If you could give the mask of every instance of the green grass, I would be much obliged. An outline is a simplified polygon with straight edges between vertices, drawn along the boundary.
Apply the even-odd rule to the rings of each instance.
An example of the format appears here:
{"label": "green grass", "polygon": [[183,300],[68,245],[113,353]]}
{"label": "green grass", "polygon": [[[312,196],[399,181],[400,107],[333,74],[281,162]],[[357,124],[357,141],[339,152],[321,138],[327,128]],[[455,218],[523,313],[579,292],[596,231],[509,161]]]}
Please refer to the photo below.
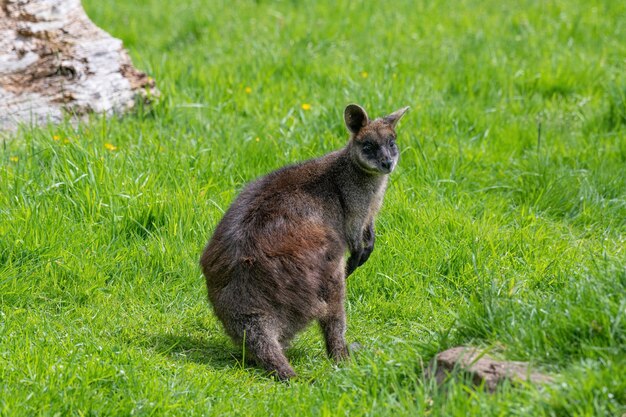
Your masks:
{"label": "green grass", "polygon": [[[163,94],[159,105],[120,119],[95,118],[82,124],[23,130],[4,138],[0,151],[0,415],[264,415],[619,416],[626,412],[626,46],[626,3],[615,1],[453,1],[337,2],[193,1],[187,2],[87,0],[85,8],[97,24],[126,43],[137,66],[152,74]],[[297,338],[289,356],[300,378],[289,385],[275,382],[259,370],[246,366],[210,311],[197,261],[204,245],[227,206],[246,182],[282,165],[320,155],[342,146],[348,138],[341,120],[344,105],[359,102],[375,117],[409,104],[413,108],[398,128],[402,155],[377,222],[378,245],[371,258],[348,282],[348,338],[365,346],[350,362],[335,367],[324,355],[322,339],[315,325]],[[556,384],[545,388],[506,386],[492,396],[459,380],[440,390],[422,378],[422,367],[437,351],[460,344],[485,346],[502,358],[528,361],[556,376]]]}

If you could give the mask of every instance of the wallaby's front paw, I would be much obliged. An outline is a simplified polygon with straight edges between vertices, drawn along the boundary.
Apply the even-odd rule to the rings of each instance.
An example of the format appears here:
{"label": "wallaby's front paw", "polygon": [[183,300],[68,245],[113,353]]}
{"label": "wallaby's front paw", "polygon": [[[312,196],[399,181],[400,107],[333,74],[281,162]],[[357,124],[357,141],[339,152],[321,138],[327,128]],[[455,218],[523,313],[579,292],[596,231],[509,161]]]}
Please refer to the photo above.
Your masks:
{"label": "wallaby's front paw", "polygon": [[358,266],[363,265],[369,258],[374,249],[375,241],[375,233],[373,223],[370,223],[366,228],[363,233],[363,245],[364,247],[361,253]]}
{"label": "wallaby's front paw", "polygon": [[360,257],[358,266],[360,266],[364,264],[369,258],[374,248],[373,242],[372,242],[371,246],[366,246],[363,250]]}
{"label": "wallaby's front paw", "polygon": [[357,253],[355,253],[350,256],[346,264],[346,278],[353,273],[356,268],[361,265],[360,261],[361,255],[360,257],[361,252]]}

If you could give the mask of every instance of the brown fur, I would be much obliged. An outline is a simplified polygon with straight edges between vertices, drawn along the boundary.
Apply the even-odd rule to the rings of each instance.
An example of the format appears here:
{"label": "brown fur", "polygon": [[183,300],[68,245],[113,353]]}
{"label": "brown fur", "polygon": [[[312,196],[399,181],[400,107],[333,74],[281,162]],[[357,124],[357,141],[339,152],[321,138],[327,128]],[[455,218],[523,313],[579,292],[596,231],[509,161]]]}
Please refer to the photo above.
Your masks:
{"label": "brown fur", "polygon": [[[283,380],[296,375],[284,354],[284,350],[292,338],[311,321],[318,320],[324,335],[328,354],[337,361],[349,356],[345,339],[346,320],[344,307],[345,278],[368,259],[374,245],[373,221],[382,203],[388,175],[398,161],[394,127],[407,109],[402,109],[386,117],[370,121],[362,107],[350,104],[343,115],[351,137],[346,147],[322,157],[275,171],[249,184],[233,203],[217,227],[200,260],[201,267],[206,279],[209,298],[215,313],[234,342],[244,347],[257,363]],[[346,264],[344,255],[347,251],[351,254]]]}

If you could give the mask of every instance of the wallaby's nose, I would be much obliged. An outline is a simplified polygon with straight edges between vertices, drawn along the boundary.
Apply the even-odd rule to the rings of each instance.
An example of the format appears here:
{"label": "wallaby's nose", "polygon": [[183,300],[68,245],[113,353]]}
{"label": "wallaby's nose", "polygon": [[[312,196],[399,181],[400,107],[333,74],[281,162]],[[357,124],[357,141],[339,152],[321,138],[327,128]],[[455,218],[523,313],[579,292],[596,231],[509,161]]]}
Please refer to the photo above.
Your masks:
{"label": "wallaby's nose", "polygon": [[382,168],[388,171],[390,171],[392,166],[392,160],[386,160],[381,163]]}

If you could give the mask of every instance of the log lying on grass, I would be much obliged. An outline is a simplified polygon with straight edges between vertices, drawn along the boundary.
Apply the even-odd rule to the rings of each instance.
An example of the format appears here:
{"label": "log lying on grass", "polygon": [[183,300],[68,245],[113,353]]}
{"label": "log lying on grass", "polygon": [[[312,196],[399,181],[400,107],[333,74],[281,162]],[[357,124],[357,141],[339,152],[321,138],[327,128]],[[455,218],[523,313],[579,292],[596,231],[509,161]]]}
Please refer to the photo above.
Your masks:
{"label": "log lying on grass", "polygon": [[19,123],[36,124],[61,121],[66,114],[79,117],[92,112],[109,114],[125,112],[134,107],[138,100],[146,101],[158,95],[154,81],[145,74],[134,67],[120,40],[113,38],[90,21],[81,5],[80,0],[0,0],[0,130],[13,130]]}
{"label": "log lying on grass", "polygon": [[498,386],[506,381],[514,384],[522,382],[538,385],[554,382],[552,377],[533,370],[527,362],[507,361],[499,361],[475,348],[467,347],[455,347],[437,354],[426,371],[426,378],[435,378],[438,384],[459,373],[468,375],[475,386],[483,386],[487,392],[495,392]]}

